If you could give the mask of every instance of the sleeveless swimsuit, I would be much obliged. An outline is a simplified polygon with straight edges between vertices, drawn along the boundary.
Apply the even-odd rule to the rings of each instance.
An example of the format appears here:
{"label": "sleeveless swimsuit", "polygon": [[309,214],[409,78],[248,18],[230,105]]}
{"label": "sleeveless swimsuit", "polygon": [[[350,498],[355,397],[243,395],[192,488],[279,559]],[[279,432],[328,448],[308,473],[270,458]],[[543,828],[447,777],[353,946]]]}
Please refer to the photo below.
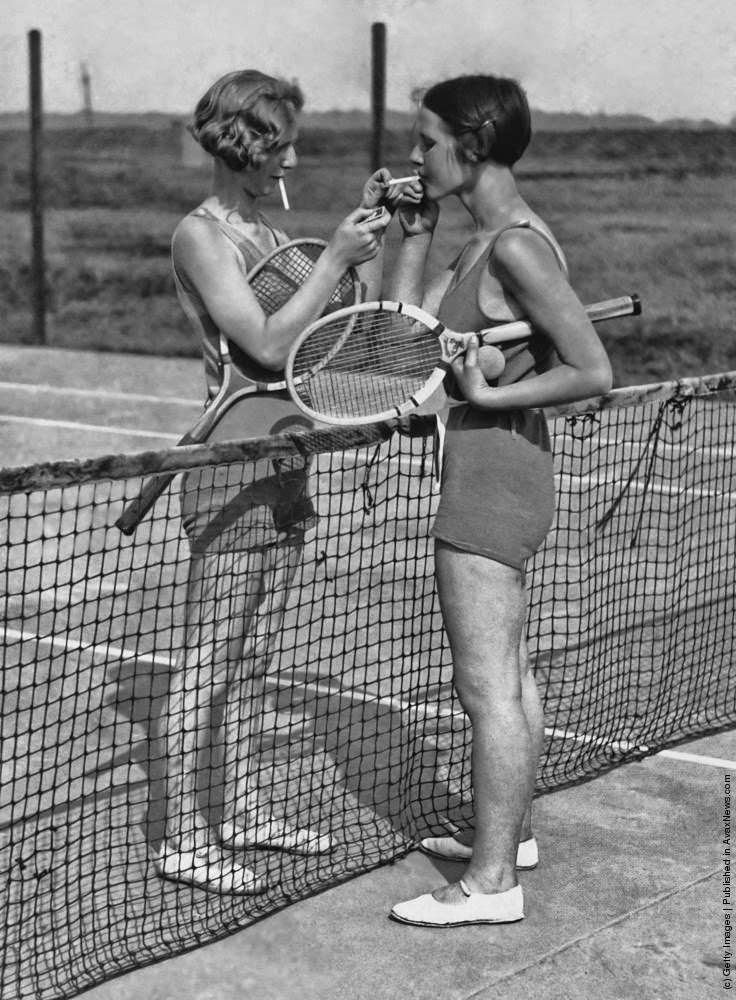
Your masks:
{"label": "sleeveless swimsuit", "polygon": [[[523,571],[527,559],[542,545],[554,517],[555,487],[548,429],[543,413],[532,408],[493,412],[464,404],[450,409],[445,431],[442,460],[442,492],[432,531],[434,537],[456,548],[478,554]],[[564,274],[568,272],[562,251],[543,229],[522,220],[500,230],[466,274],[451,283],[440,304],[437,317],[451,329],[472,332],[522,315],[518,305],[506,295],[503,301],[505,316],[488,316],[479,305],[480,280],[501,234],[511,228],[530,228],[550,245]],[[548,369],[554,362],[554,351],[548,339],[538,333],[528,341],[499,345],[506,359],[506,368],[495,384],[508,385]]]}
{"label": "sleeveless swimsuit", "polygon": [[[192,554],[207,552],[226,552],[266,547],[290,540],[299,541],[307,527],[316,522],[315,511],[308,494],[307,463],[300,458],[285,460],[266,460],[193,470],[183,477],[181,499],[183,526],[189,537]],[[245,397],[233,406],[218,423],[208,438],[208,442],[256,438],[311,426],[284,390]],[[197,290],[172,264],[178,300],[201,343],[208,399],[216,396],[220,381],[219,343],[220,333]],[[190,214],[215,226],[235,246],[243,274],[247,274],[263,256],[263,251],[234,227],[220,220],[201,206]],[[279,374],[266,370],[231,345],[231,351],[244,371],[261,380],[281,379]],[[286,236],[275,230],[263,219],[273,235],[277,245],[286,241]]]}

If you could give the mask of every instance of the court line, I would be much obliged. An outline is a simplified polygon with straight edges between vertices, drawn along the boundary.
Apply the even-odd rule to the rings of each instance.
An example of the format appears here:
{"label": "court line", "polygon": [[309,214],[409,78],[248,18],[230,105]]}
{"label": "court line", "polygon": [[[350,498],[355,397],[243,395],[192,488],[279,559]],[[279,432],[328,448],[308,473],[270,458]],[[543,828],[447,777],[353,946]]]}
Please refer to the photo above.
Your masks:
{"label": "court line", "polygon": [[26,391],[33,393],[55,394],[63,396],[75,396],[105,399],[128,400],[137,402],[168,403],[190,406],[194,408],[201,408],[204,401],[193,398],[173,397],[110,390],[55,386],[43,383],[35,384],[0,381],[0,393],[3,389]]}
{"label": "court line", "polygon": [[[647,753],[649,748],[644,744],[639,744],[624,740],[620,741],[608,741],[600,737],[596,737],[567,730],[553,730],[545,729],[545,734],[564,740],[570,740],[609,747],[627,752],[633,750],[637,750]],[[736,770],[736,761],[730,761],[725,759],[673,750],[663,750],[649,756],[663,757],[706,766],[713,766],[726,769],[730,768]]]}
{"label": "court line", "polygon": [[[394,698],[387,698],[358,691],[353,688],[347,690],[311,677],[295,667],[294,672],[303,687],[312,689],[316,694],[347,699],[388,708],[392,710],[422,717],[441,718],[463,717],[464,712],[413,703]],[[4,636],[25,642],[36,642],[60,648],[65,652],[89,653],[94,658],[101,654],[107,659],[111,655],[122,662],[131,659],[171,668],[174,663],[172,657],[140,652],[133,649],[106,643],[86,643],[56,636],[42,636],[0,626],[0,630]],[[628,741],[606,740],[602,738],[567,730],[545,728],[545,735],[560,739],[599,745],[626,752],[635,749],[646,753],[649,747]],[[702,765],[736,770],[736,762],[714,757],[670,750],[663,750],[649,756],[664,757]],[[295,684],[268,677],[271,688],[289,690],[294,688]]]}
{"label": "court line", "polygon": [[[171,668],[176,661],[170,657],[143,652],[109,643],[87,643],[77,640],[73,641],[59,636],[43,636],[0,626],[0,632],[7,637],[29,643],[42,643],[69,653],[86,653],[95,657],[112,658],[124,662],[130,659]],[[441,715],[452,716],[463,714],[447,710],[437,712],[429,711],[429,706],[419,706],[398,699],[381,697],[359,692],[354,689],[346,690],[313,678],[297,668],[292,669],[304,687],[313,688],[315,692],[326,696],[347,698],[369,704],[373,703],[389,707],[395,711],[437,716]],[[285,681],[279,682],[272,677],[267,677],[273,687],[289,690],[294,688],[295,684]]]}
{"label": "court line", "polygon": [[150,431],[131,428],[106,425],[95,425],[71,421],[57,420],[0,414],[0,424],[5,423],[27,424],[44,427],[63,428],[96,433],[105,433],[158,439],[179,440],[181,435],[168,433],[160,431]]}
{"label": "court line", "polygon": [[722,490],[709,490],[692,487],[683,489],[681,486],[659,483],[655,481],[615,479],[566,472],[555,474],[555,478],[561,481],[576,482],[583,486],[593,485],[597,486],[624,487],[633,492],[649,493],[659,495],[703,498],[708,497],[719,497],[731,500],[736,499],[736,492],[726,492]]}
{"label": "court line", "polygon": [[663,756],[668,758],[701,765],[706,765],[726,769],[736,770],[736,761],[730,761],[726,759],[672,750],[665,750],[660,752],[657,756]]}

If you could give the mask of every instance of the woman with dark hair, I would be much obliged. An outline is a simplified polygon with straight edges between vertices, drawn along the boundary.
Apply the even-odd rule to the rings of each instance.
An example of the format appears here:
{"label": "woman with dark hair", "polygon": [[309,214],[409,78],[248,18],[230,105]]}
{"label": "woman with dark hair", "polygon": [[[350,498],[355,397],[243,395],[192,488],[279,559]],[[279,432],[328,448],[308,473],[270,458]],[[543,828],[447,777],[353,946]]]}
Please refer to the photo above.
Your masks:
{"label": "woman with dark hair", "polygon": [[[393,908],[392,917],[406,923],[439,926],[518,921],[524,917],[523,896],[516,871],[537,865],[537,845],[531,830],[531,809],[537,762],[543,743],[543,711],[526,650],[525,562],[543,544],[554,514],[554,481],[548,429],[540,408],[608,391],[612,377],[607,355],[568,279],[565,257],[551,230],[520,195],[512,169],[531,140],[530,115],[525,93],[516,81],[478,74],[442,81],[424,94],[416,122],[416,144],[410,156],[417,178],[404,187],[399,216],[403,230],[392,297],[421,304],[452,329],[469,332],[524,317],[536,331],[531,339],[503,345],[505,371],[488,383],[482,373],[483,351],[476,342],[453,364],[454,398],[443,419],[442,493],[433,528],[438,593],[453,658],[455,690],[472,726],[473,829],[422,841],[426,853],[468,862],[461,880]],[[441,201],[451,195],[459,199],[472,219],[474,233],[453,263],[425,288],[424,272]]]}
{"label": "woman with dark hair", "polygon": [[[218,892],[246,894],[261,890],[262,882],[236,855],[252,847],[314,854],[331,849],[330,837],[300,823],[297,813],[276,815],[271,805],[271,787],[256,765],[264,705],[266,672],[292,581],[300,563],[305,533],[316,517],[308,493],[306,463],[264,462],[194,470],[184,477],[181,496],[182,520],[191,546],[182,650],[175,665],[161,733],[165,747],[166,815],[165,838],[154,864],[159,875]],[[191,132],[213,159],[212,187],[207,198],[177,225],[171,245],[176,294],[201,343],[208,396],[215,397],[220,377],[219,342],[223,334],[239,353],[239,362],[255,377],[273,381],[284,368],[289,348],[302,329],[321,314],[345,270],[375,259],[388,217],[367,221],[383,195],[382,172],[366,183],[361,206],[341,221],[306,281],[280,310],[265,315],[245,277],[261,257],[289,239],[259,210],[259,203],[296,164],[297,119],[304,100],[296,84],[249,70],[227,74],[215,83],[197,103]],[[286,393],[273,391],[247,397],[228,411],[208,440],[242,439],[284,432],[306,423]],[[212,829],[214,805],[198,784],[200,754],[210,748],[223,756],[224,798],[218,830]]]}

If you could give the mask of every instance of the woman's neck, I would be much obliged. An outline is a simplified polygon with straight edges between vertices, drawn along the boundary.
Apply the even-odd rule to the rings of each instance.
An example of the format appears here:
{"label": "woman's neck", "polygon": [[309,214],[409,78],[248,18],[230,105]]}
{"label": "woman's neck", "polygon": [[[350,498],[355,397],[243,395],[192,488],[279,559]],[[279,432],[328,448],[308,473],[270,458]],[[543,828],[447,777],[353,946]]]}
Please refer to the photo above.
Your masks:
{"label": "woman's neck", "polygon": [[490,163],[486,163],[479,169],[475,184],[468,190],[459,195],[461,201],[473,219],[477,233],[494,231],[529,214],[529,208],[518,192],[515,180],[510,170],[506,167]]}
{"label": "woman's neck", "polygon": [[219,160],[215,160],[212,187],[211,192],[205,202],[207,206],[216,216],[233,225],[258,225],[260,221],[256,198],[248,193],[243,187],[239,179],[239,174],[231,170]]}

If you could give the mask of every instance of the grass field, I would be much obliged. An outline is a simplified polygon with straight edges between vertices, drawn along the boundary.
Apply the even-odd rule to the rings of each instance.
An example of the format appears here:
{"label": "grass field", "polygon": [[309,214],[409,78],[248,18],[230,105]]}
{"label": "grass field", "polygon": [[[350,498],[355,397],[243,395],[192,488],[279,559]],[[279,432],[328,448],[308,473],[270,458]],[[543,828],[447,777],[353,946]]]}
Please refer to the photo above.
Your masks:
{"label": "grass field", "polygon": [[[573,283],[585,302],[638,291],[644,303],[644,316],[601,326],[619,385],[736,368],[733,320],[736,302],[736,131],[683,131],[662,129],[539,132],[518,171],[520,187],[532,206],[552,224],[569,257]],[[168,256],[170,235],[179,218],[207,194],[209,168],[184,165],[180,127],[129,123],[119,128],[56,128],[46,133],[45,176],[48,342],[54,346],[196,356],[198,347],[175,300]],[[369,137],[366,131],[307,127],[299,144],[300,164],[289,183],[292,212],[285,213],[275,198],[266,211],[292,234],[327,237],[340,218],[354,207],[369,165]],[[8,237],[0,251],[0,304],[4,318],[0,338],[4,342],[28,343],[31,328],[28,134],[22,130],[5,129],[0,157],[0,221]],[[454,204],[443,207],[442,229],[435,242],[431,267],[436,270],[449,260],[467,237],[467,216]],[[385,163],[397,173],[406,172],[409,135],[394,130],[387,135]],[[396,247],[388,240],[389,263]]]}

